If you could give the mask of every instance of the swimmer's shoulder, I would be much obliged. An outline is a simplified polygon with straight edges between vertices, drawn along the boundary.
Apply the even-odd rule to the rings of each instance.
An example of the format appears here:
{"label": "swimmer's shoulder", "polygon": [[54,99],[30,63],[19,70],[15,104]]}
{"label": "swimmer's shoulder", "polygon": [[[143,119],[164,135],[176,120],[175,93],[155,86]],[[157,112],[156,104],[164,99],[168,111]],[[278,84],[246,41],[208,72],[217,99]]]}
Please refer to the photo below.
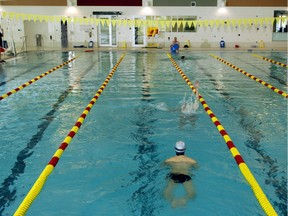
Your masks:
{"label": "swimmer's shoulder", "polygon": [[180,156],[176,156],[169,158],[165,160],[165,163],[173,163],[182,162],[192,164],[196,164],[197,162],[193,159],[184,155]]}
{"label": "swimmer's shoulder", "polygon": [[182,159],[183,162],[186,162],[192,164],[196,164],[197,163],[196,160],[193,159],[184,155]]}

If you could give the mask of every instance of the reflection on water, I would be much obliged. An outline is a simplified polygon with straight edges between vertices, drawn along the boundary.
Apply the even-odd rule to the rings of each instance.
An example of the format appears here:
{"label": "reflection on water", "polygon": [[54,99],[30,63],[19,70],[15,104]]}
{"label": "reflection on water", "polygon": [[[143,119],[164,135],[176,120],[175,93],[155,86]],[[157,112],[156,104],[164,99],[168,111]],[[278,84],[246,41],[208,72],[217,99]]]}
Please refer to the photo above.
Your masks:
{"label": "reflection on water", "polygon": [[262,148],[261,144],[261,140],[265,137],[262,131],[258,129],[257,124],[262,124],[262,122],[249,113],[245,108],[241,106],[238,110],[238,114],[240,118],[239,124],[246,132],[248,136],[247,140],[245,141],[245,145],[250,148],[257,152],[259,156],[256,160],[261,164],[265,165],[263,169],[266,175],[265,183],[274,187],[275,189],[276,196],[279,198],[280,202],[274,200],[274,205],[278,208],[281,213],[281,215],[285,216],[287,213],[287,179],[281,175],[281,170],[280,170],[276,159],[271,158]]}
{"label": "reflection on water", "polygon": [[284,68],[274,64],[271,64],[270,69],[269,67],[270,71],[270,77],[278,81],[279,83],[287,86],[287,69]]}

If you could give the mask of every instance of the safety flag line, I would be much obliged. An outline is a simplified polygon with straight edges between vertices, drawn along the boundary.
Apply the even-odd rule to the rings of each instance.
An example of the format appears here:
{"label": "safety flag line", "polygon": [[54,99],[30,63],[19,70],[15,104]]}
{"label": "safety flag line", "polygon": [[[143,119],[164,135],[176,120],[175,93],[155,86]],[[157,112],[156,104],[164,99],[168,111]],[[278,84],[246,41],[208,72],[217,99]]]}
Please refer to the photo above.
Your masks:
{"label": "safety flag line", "polygon": [[73,58],[53,68],[38,76],[25,83],[18,87],[6,93],[1,96],[0,97],[0,101],[17,92],[32,84],[47,75],[50,74],[60,68],[66,65],[72,61],[79,57],[80,56],[77,56]]}
{"label": "safety flag line", "polygon": [[107,85],[117,68],[123,59],[125,54],[123,54],[112,69],[111,71],[97,92],[91,100],[85,109],[80,117],[70,131],[57,150],[36,181],[22,202],[14,214],[14,216],[22,216],[26,214],[32,203],[36,198],[41,191],[47,179],[52,172],[56,166],[65,149],[66,149],[80,128],[91,109]]}
{"label": "safety flag line", "polygon": [[288,68],[287,64],[281,63],[282,62],[278,62],[274,60],[272,60],[270,59],[259,55],[253,54],[251,55],[258,58],[259,58],[263,60],[265,60],[271,63],[273,63],[281,66],[284,67]]}
{"label": "safety flag line", "polygon": [[223,59],[219,58],[219,57],[212,54],[209,55],[215,58],[221,62],[229,66],[239,72],[256,81],[277,93],[285,97],[286,98],[288,98],[288,94],[285,92],[273,86],[258,78],[253,75],[250,74],[244,70],[239,68],[236,66],[230,63]]}
{"label": "safety flag line", "polygon": [[[208,105],[202,96],[198,93],[198,98],[206,112],[207,113],[221,135],[222,137],[225,141],[227,146],[235,160],[242,174],[245,178],[246,180],[249,184],[257,199],[265,213],[270,216],[276,216],[277,214],[261,188],[243,159],[238,150],[231,139],[226,131]],[[176,62],[171,56],[171,55],[167,53],[168,57],[174,66],[195,94],[196,94],[196,90],[188,78],[181,69]]]}

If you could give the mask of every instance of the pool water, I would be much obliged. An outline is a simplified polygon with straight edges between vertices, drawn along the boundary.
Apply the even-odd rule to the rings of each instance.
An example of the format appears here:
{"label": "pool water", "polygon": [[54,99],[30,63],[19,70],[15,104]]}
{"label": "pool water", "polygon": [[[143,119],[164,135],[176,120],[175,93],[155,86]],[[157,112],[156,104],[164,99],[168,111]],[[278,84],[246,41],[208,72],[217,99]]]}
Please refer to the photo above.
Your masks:
{"label": "pool water", "polygon": [[[76,135],[66,150],[37,198],[28,210],[27,215],[55,216],[60,215],[148,215],[240,215],[265,215],[253,192],[241,173],[223,139],[201,105],[195,113],[187,116],[181,113],[180,104],[183,97],[190,98],[192,91],[173,66],[163,50],[151,51],[147,52],[143,51],[128,51],[123,60]],[[12,215],[16,210],[42,171],[104,81],[123,52],[119,51],[101,51],[92,53],[78,52],[30,52],[22,54],[0,66],[0,96],[69,59],[80,54],[79,58],[18,92],[1,101],[0,142],[0,182],[0,215]],[[287,99],[213,58],[209,54],[214,54],[287,93],[287,69],[252,56],[250,52],[194,52],[182,51],[181,55],[186,55],[186,61],[181,61],[176,55],[175,60],[192,83],[199,81],[199,92],[224,127],[272,205],[279,215],[287,215]],[[166,177],[170,168],[164,165],[164,160],[175,155],[174,146],[177,140],[183,140],[186,144],[186,155],[198,161],[198,168],[192,170],[193,184],[196,190],[196,197],[181,208],[174,208],[164,199],[163,192],[167,183]],[[270,51],[256,54],[287,64],[287,53]],[[181,184],[175,192],[177,198],[185,194]]]}

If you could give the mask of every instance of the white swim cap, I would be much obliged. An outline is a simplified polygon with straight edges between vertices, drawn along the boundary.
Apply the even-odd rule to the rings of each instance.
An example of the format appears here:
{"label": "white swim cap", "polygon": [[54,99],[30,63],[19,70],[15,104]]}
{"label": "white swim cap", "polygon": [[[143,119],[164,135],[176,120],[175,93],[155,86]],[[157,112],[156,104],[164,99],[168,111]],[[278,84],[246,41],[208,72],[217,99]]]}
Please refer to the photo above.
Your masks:
{"label": "white swim cap", "polygon": [[175,145],[175,151],[178,153],[184,153],[186,149],[185,147],[185,143],[182,141],[178,141]]}

